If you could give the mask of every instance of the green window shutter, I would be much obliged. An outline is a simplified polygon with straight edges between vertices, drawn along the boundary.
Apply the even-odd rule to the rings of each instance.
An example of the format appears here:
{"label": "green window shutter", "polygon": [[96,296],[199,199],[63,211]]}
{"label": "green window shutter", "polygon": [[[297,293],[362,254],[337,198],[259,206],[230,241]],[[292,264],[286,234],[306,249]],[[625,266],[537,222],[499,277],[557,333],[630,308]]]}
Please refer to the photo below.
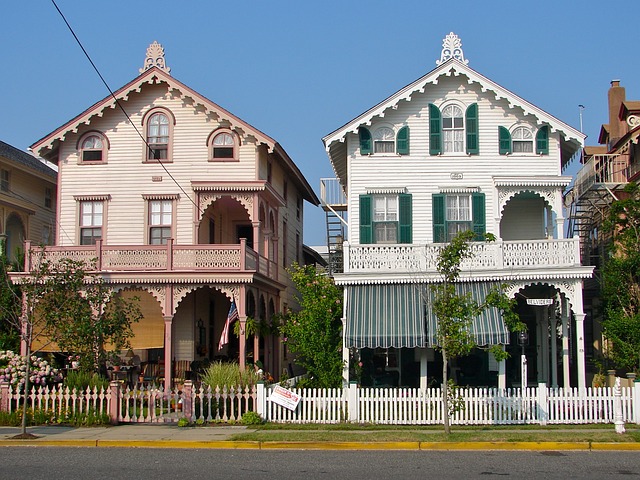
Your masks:
{"label": "green window shutter", "polygon": [[429,143],[430,141],[429,150],[431,155],[437,155],[442,153],[441,136],[441,114],[439,108],[432,104],[429,104],[429,131]]}
{"label": "green window shutter", "polygon": [[468,154],[479,154],[479,146],[478,123],[478,107],[476,102],[467,108],[466,115],[466,150]]}
{"label": "green window shutter", "polygon": [[433,228],[433,243],[442,243],[446,242],[446,223],[445,200],[445,194],[433,194],[432,198]]}
{"label": "green window shutter", "polygon": [[360,244],[368,244],[373,243],[372,214],[372,199],[370,195],[360,195]]}
{"label": "green window shutter", "polygon": [[512,153],[511,135],[508,129],[502,126],[499,126],[499,154],[504,155]]}
{"label": "green window shutter", "polygon": [[542,154],[549,155],[549,128],[545,125],[539,129],[536,135],[536,154]]}
{"label": "green window shutter", "polygon": [[472,209],[473,229],[475,236],[474,240],[479,241],[484,240],[484,234],[486,231],[486,218],[485,193],[474,193],[472,196]]}
{"label": "green window shutter", "polygon": [[370,131],[364,127],[360,127],[359,130],[360,154],[363,155],[372,154],[372,140]]}
{"label": "green window shutter", "polygon": [[399,243],[412,243],[412,194],[399,194]]}
{"label": "green window shutter", "polygon": [[407,155],[409,154],[409,127],[404,125],[398,132],[396,139],[396,151],[398,154]]}

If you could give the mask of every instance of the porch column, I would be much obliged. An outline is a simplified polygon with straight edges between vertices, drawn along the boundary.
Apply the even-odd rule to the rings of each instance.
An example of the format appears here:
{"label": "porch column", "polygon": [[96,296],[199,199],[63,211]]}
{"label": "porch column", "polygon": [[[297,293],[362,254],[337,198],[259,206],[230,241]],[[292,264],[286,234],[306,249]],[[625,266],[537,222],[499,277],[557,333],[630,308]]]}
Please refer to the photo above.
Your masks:
{"label": "porch column", "polygon": [[542,309],[538,307],[534,307],[535,316],[536,320],[536,348],[537,382],[544,382],[543,369],[543,335],[546,336],[546,335],[543,331],[542,324],[543,320]]}
{"label": "porch column", "polygon": [[549,383],[549,363],[550,359],[549,350],[549,342],[550,338],[549,331],[549,315],[550,307],[545,306],[541,308],[542,314],[541,330],[542,351],[542,377],[541,381],[548,385]]}
{"label": "porch column", "polygon": [[343,326],[342,330],[343,332],[343,346],[342,350],[343,368],[343,387],[346,388],[349,384],[349,372],[350,364],[349,366],[350,355],[349,348],[345,346],[346,342],[345,341],[346,321],[347,321],[344,315],[341,319]]}
{"label": "porch column", "polygon": [[267,228],[263,229],[263,236],[262,255],[267,258],[269,258],[270,254],[270,249],[271,231]]}
{"label": "porch column", "polygon": [[165,367],[164,388],[165,392],[169,392],[171,387],[172,373],[172,322],[173,316],[164,316],[165,333],[164,344],[164,361]]}
{"label": "porch column", "polygon": [[563,388],[570,388],[570,357],[568,325],[568,303],[564,296],[561,300],[562,331],[562,354],[563,376]]}
{"label": "porch column", "polygon": [[246,321],[247,317],[243,315],[239,317],[240,326],[239,345],[239,365],[240,371],[244,371],[246,363]]}
{"label": "porch column", "polygon": [[586,385],[586,369],[585,360],[584,337],[584,320],[586,316],[584,313],[576,313],[575,316],[576,330],[577,352],[578,381],[578,387],[583,389]]}
{"label": "porch column", "polygon": [[253,244],[252,246],[253,250],[259,253],[260,231],[260,223],[259,221],[257,222],[252,222],[253,232]]}
{"label": "porch column", "polygon": [[546,207],[546,222],[547,228],[546,237],[551,240],[554,236],[554,229],[552,213],[552,207],[548,204]]}
{"label": "porch column", "polygon": [[[498,362],[498,388],[501,389],[506,389],[506,360],[501,360],[503,361]],[[503,352],[507,349],[505,345],[501,345]]]}
{"label": "porch column", "polygon": [[558,388],[557,367],[557,319],[555,311],[555,308],[553,308],[554,303],[550,308],[551,309],[550,324],[551,328],[550,332],[551,350],[551,359],[550,363],[551,375],[551,384],[553,388]]}
{"label": "porch column", "polygon": [[419,348],[419,352],[420,356],[419,358],[420,364],[420,390],[426,390],[428,386],[428,373],[427,369],[428,365],[428,360],[427,347]]}

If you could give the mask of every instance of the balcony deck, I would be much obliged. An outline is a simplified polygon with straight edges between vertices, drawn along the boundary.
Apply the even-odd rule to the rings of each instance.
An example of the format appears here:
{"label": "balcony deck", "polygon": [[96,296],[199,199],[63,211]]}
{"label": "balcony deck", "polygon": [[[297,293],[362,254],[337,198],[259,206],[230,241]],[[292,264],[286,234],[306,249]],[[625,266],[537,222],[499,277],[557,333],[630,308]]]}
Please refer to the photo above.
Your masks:
{"label": "balcony deck", "polygon": [[[529,270],[568,268],[580,267],[579,239],[575,237],[570,239],[553,239],[518,241],[498,241],[489,243],[479,242],[471,245],[473,256],[461,265],[463,271],[474,272],[521,272]],[[344,273],[387,273],[436,274],[437,256],[444,244],[394,244],[390,245],[372,244],[361,244],[351,245],[344,243]]]}
{"label": "balcony deck", "polygon": [[[278,280],[278,267],[276,263],[262,256],[246,245],[246,241],[242,239],[240,244],[225,245],[217,244],[195,245],[175,245],[171,240],[165,245],[105,245],[99,241],[93,246],[44,246],[44,255],[47,260],[53,262],[63,258],[69,258],[90,265],[95,264],[95,272],[192,272],[252,274],[260,274],[272,280]],[[29,272],[38,264],[42,250],[38,247],[33,248],[26,242],[25,271]]]}

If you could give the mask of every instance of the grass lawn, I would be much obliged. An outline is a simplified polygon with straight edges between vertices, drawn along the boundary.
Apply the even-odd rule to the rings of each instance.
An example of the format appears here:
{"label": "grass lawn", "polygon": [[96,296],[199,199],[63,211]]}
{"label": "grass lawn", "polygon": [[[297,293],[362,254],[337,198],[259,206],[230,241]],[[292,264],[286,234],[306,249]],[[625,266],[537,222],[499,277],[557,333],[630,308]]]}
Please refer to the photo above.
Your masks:
{"label": "grass lawn", "polygon": [[538,425],[506,426],[483,426],[479,427],[453,426],[451,435],[445,434],[442,426],[391,426],[347,424],[325,425],[264,424],[256,427],[256,431],[235,435],[232,440],[245,441],[259,441],[268,442],[272,441],[329,442],[469,442],[473,441],[494,442],[640,442],[640,428],[635,425],[626,425],[626,434],[616,434],[613,424],[601,425],[563,425],[542,427]]}

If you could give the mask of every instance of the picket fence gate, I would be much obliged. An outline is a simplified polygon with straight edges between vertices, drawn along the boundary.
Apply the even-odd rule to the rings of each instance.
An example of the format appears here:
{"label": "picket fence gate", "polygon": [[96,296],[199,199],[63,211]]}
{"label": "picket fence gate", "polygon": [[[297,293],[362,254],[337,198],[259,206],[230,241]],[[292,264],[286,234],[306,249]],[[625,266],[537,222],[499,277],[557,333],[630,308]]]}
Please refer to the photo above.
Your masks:
{"label": "picket fence gate", "polygon": [[[92,389],[78,392],[61,386],[35,387],[27,397],[28,408],[44,410],[61,419],[83,413],[107,415],[112,423],[174,423],[185,417],[190,422],[204,423],[217,422],[239,422],[245,412],[256,411],[265,421],[277,423],[314,423],[333,424],[343,422],[400,425],[431,425],[443,423],[442,389],[386,388],[362,388],[353,383],[342,389],[289,389],[300,399],[297,407],[292,410],[272,401],[273,387],[260,383],[251,387],[213,388],[195,385],[187,380],[180,388],[165,392],[162,387],[148,386],[126,387],[120,382],[111,382],[108,389]],[[549,388],[543,384],[525,389],[469,388],[457,388],[452,404],[457,407],[449,419],[453,425],[573,424],[613,423],[617,421],[640,424],[640,382],[636,382],[633,387],[571,388]],[[25,395],[7,384],[0,384],[0,412],[17,411]]]}

